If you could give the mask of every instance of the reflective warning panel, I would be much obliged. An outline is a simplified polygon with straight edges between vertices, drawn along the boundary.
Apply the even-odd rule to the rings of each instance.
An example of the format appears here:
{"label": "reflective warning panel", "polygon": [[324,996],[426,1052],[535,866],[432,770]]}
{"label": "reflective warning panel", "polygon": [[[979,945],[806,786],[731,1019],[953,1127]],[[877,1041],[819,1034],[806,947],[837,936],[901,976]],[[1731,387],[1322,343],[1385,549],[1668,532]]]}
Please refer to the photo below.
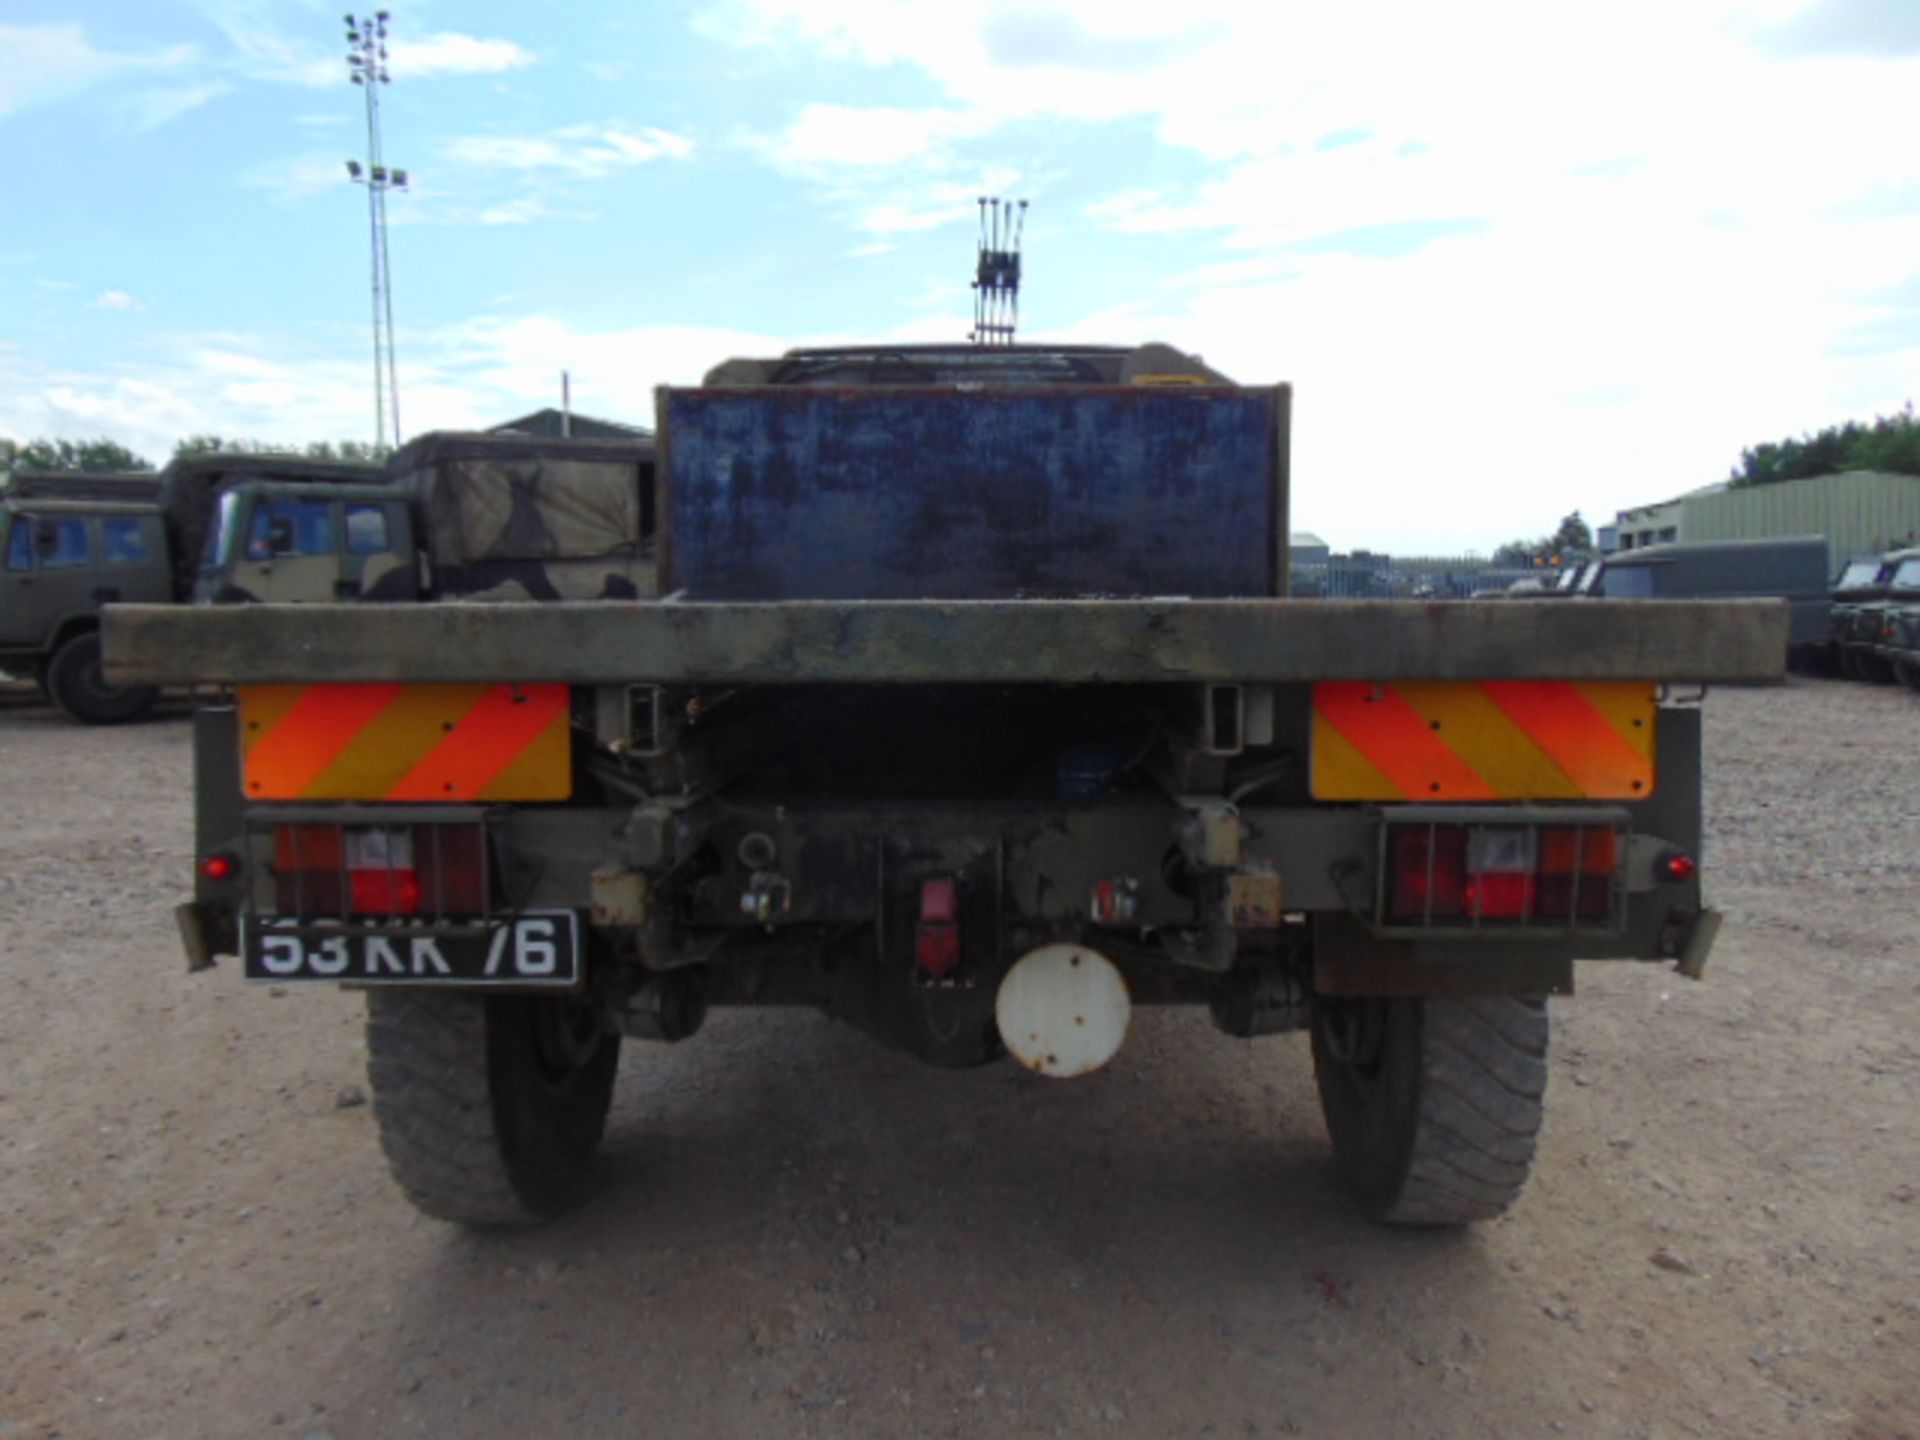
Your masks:
{"label": "reflective warning panel", "polygon": [[1408,682],[1404,683],[1330,682],[1315,685],[1310,788],[1316,800],[1457,801],[1643,799],[1654,791],[1655,685],[1639,682]]}
{"label": "reflective warning panel", "polygon": [[239,687],[238,693],[245,795],[255,800],[474,801],[560,799],[571,790],[569,691],[567,685],[443,684],[318,684]]}

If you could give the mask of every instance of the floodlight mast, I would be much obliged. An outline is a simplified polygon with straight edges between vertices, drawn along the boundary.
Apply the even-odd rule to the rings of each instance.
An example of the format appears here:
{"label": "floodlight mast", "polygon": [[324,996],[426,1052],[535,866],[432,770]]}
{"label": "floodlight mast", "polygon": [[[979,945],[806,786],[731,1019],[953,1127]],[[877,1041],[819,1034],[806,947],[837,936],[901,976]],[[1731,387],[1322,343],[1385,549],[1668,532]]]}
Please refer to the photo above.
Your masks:
{"label": "floodlight mast", "polygon": [[1018,320],[1018,294],[1021,276],[1021,247],[1027,200],[1007,201],[992,197],[979,197],[980,227],[976,276],[972,287],[975,293],[975,320],[969,339],[979,345],[1012,345]]}
{"label": "floodlight mast", "polygon": [[397,447],[402,436],[394,342],[391,275],[385,202],[389,189],[405,190],[409,179],[404,169],[388,169],[384,161],[379,120],[379,90],[390,82],[387,42],[390,12],[382,10],[369,17],[345,16],[350,82],[363,89],[367,126],[367,160],[364,166],[351,158],[346,163],[350,179],[368,190],[372,281],[371,286],[377,447],[386,444],[386,416],[391,408],[393,444]]}

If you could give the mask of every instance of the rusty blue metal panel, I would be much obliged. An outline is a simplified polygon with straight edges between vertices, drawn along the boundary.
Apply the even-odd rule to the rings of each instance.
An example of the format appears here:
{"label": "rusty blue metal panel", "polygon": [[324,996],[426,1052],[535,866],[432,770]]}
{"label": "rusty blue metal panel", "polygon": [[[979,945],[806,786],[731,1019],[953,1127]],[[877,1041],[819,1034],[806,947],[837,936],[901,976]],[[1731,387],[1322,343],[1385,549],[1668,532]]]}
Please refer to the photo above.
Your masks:
{"label": "rusty blue metal panel", "polygon": [[1265,596],[1275,593],[1285,442],[1285,391],[1133,387],[967,390],[947,388],[671,390],[661,393],[664,585],[695,599],[759,600]]}

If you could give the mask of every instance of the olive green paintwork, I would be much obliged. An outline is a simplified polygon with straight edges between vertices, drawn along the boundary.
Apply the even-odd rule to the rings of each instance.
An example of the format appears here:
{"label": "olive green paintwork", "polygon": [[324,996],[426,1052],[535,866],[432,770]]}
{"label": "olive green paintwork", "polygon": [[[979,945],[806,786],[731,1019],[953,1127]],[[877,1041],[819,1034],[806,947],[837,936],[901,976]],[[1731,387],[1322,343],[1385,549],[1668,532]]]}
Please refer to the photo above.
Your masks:
{"label": "olive green paintwork", "polygon": [[413,515],[405,497],[388,486],[294,484],[254,481],[235,486],[220,497],[217,517],[195,586],[194,599],[201,603],[326,603],[362,599],[401,602],[417,599],[420,592]]}
{"label": "olive green paintwork", "polygon": [[153,504],[51,499],[0,500],[0,664],[35,671],[70,637],[95,629],[101,607],[109,603],[164,603],[172,598],[173,570],[168,538],[160,509]]}

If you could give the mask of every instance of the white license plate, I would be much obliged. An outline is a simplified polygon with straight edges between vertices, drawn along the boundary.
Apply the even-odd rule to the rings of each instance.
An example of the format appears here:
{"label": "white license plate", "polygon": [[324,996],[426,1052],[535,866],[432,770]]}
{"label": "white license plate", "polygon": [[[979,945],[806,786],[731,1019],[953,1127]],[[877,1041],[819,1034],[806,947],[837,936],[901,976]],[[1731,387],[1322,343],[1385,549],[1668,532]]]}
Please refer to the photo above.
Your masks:
{"label": "white license plate", "polygon": [[572,911],[526,912],[491,923],[462,924],[456,931],[391,927],[378,931],[273,918],[242,917],[241,948],[246,979],[276,983],[314,981],[420,986],[453,985],[569,988],[579,982],[578,915]]}

